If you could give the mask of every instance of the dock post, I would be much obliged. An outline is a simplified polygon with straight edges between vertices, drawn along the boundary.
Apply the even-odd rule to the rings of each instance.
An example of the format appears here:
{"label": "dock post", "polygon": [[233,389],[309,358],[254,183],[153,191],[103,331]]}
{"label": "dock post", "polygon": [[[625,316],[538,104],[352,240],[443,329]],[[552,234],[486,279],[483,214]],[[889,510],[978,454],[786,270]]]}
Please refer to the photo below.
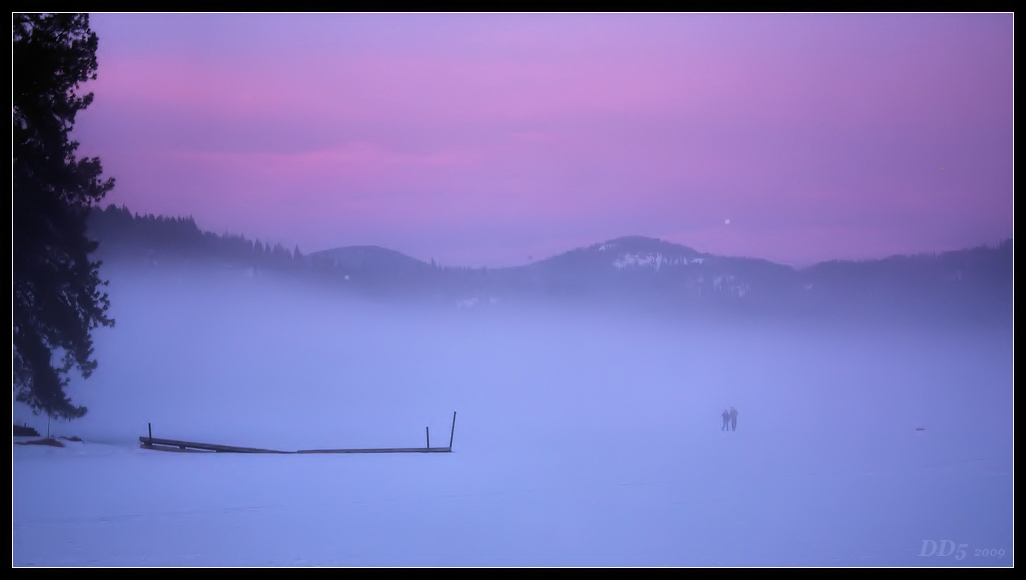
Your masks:
{"label": "dock post", "polygon": [[430,428],[426,427],[427,447],[427,449],[430,449],[430,444],[429,429]]}
{"label": "dock post", "polygon": [[148,445],[152,446],[152,427],[151,423],[148,423],[148,436],[149,440]]}
{"label": "dock post", "polygon": [[450,443],[449,448],[451,453],[451,451],[453,440],[454,430],[456,415],[456,411],[454,411],[453,419],[452,428],[450,439]]}

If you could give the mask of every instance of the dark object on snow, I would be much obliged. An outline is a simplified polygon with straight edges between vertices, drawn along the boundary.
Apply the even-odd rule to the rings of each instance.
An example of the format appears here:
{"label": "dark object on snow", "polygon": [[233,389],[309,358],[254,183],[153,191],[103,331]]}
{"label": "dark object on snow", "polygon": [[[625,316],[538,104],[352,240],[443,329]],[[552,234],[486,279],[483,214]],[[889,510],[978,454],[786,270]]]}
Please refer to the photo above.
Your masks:
{"label": "dark object on snow", "polygon": [[921,427],[917,427],[916,430],[917,431],[925,431],[925,428]]}
{"label": "dark object on snow", "polygon": [[41,435],[33,428],[25,426],[21,426],[13,425],[13,436],[35,436],[37,437]]}
{"label": "dark object on snow", "polygon": [[65,447],[65,445],[55,439],[51,438],[45,438],[47,439],[36,440],[24,442],[16,442],[17,444],[24,445],[43,445],[55,447]]}
{"label": "dark object on snow", "polygon": [[76,436],[66,437],[68,436],[60,436],[61,439],[64,439],[70,441],[78,442],[82,442],[82,439]]}

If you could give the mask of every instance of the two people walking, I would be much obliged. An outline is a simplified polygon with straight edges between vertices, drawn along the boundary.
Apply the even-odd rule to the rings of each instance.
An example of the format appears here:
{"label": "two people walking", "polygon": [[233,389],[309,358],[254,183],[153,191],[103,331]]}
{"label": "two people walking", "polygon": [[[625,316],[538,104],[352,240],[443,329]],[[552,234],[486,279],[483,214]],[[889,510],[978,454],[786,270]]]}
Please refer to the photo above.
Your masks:
{"label": "two people walking", "polygon": [[738,412],[732,405],[729,410],[725,409],[722,414],[723,424],[721,431],[727,431],[725,430],[736,431],[736,428]]}

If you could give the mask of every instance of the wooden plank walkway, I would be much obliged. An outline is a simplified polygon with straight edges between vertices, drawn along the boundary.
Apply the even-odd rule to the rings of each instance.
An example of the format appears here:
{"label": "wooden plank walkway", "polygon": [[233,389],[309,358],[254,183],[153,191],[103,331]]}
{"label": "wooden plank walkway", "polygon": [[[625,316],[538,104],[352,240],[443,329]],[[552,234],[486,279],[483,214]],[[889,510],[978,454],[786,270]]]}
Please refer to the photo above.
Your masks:
{"label": "wooden plank walkway", "polygon": [[451,453],[451,447],[413,448],[387,448],[365,449],[321,449],[290,451],[273,450],[191,442],[140,436],[141,447],[164,451],[175,451],[243,453],[303,454],[324,453]]}
{"label": "wooden plank walkway", "polygon": [[451,453],[455,424],[456,412],[454,412],[449,447],[430,447],[430,439],[428,427],[426,430],[426,448],[388,448],[366,449],[322,449],[291,451],[285,451],[191,442],[176,440],[156,438],[152,438],[152,426],[148,425],[149,436],[140,436],[141,447],[149,449],[167,451],[250,453],[295,454],[330,453]]}
{"label": "wooden plank walkway", "polygon": [[202,443],[190,442],[141,436],[140,441],[144,447],[150,447],[154,445],[173,447],[179,450],[201,450],[219,452],[244,453],[268,453],[287,454],[295,452],[273,450]]}
{"label": "wooden plank walkway", "polygon": [[301,450],[294,452],[300,454],[323,453],[447,453],[451,452],[451,447],[436,447],[432,448],[391,448],[369,449],[336,449],[314,450]]}
{"label": "wooden plank walkway", "polygon": [[197,449],[174,447],[163,445],[143,443],[140,447],[153,450],[168,452],[191,453],[215,453],[214,451]]}

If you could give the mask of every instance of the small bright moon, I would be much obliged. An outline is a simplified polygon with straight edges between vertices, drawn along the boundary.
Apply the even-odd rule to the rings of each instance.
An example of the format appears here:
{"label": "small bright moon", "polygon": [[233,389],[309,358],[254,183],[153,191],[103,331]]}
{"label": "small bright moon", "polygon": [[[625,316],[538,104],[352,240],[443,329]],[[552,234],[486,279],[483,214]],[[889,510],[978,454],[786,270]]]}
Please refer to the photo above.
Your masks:
{"label": "small bright moon", "polygon": [[729,225],[730,223],[730,219],[725,219],[725,225]]}

